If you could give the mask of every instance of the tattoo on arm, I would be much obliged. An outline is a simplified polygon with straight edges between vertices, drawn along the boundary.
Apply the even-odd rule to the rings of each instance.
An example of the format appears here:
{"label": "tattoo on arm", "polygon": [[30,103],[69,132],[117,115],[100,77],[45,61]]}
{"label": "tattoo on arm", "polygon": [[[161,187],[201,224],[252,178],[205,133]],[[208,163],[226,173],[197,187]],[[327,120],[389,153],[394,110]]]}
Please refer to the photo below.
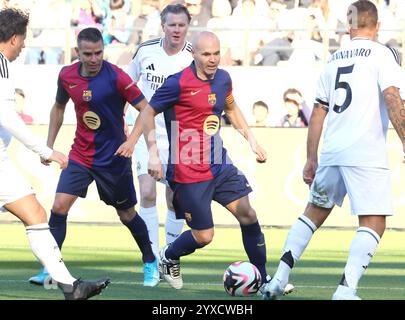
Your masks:
{"label": "tattoo on arm", "polygon": [[403,102],[400,96],[398,88],[394,87],[390,87],[386,89],[385,88],[384,92],[384,97],[387,107],[388,113],[390,120],[398,135],[402,142],[405,142],[405,110]]}

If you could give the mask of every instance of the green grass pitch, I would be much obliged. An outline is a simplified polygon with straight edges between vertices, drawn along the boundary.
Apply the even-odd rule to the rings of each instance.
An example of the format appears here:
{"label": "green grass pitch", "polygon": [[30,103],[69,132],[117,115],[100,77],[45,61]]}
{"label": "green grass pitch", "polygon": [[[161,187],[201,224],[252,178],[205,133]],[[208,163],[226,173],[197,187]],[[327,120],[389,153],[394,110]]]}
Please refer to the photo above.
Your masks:
{"label": "green grass pitch", "polygon": [[[247,260],[243,248],[240,231],[236,228],[216,228],[214,240],[210,245],[182,259],[182,268],[184,287],[180,290],[173,289],[163,282],[154,288],[146,288],[142,286],[142,265],[138,248],[126,228],[120,225],[107,226],[69,224],[67,237],[63,250],[64,260],[74,276],[92,279],[109,275],[112,282],[102,295],[92,299],[181,300],[245,300],[249,298],[237,298],[227,295],[223,288],[222,280],[223,272],[230,263],[240,260]],[[285,297],[285,300],[329,300],[341,278],[351,240],[356,230],[342,230],[322,229],[317,231],[302,258],[295,267],[289,281],[296,286],[295,292]],[[48,290],[28,283],[27,279],[38,271],[39,265],[30,251],[23,224],[0,224],[0,300],[19,299],[62,299],[62,294],[57,290]],[[405,237],[402,231],[387,230],[368,269],[359,284],[358,295],[364,299],[405,300]],[[263,230],[267,241],[268,262],[268,272],[274,274],[288,230],[271,228]],[[256,296],[248,299],[261,300]],[[160,232],[163,240],[163,228]]]}

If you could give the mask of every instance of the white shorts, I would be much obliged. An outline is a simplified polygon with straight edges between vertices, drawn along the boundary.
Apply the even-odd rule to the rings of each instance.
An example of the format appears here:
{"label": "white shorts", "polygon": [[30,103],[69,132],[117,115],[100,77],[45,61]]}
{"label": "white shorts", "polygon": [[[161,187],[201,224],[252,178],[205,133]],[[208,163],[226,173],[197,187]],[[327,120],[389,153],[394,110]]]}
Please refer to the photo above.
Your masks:
{"label": "white shorts", "polygon": [[10,160],[6,159],[0,163],[0,207],[13,202],[26,196],[35,193],[31,187],[27,181]]}
{"label": "white shorts", "polygon": [[345,195],[348,194],[353,215],[382,215],[386,216],[393,215],[393,209],[391,189],[390,173],[389,169],[366,167],[328,166],[319,166],[316,172],[314,181],[311,186],[309,202],[317,206],[325,208],[332,208],[335,204],[341,206],[343,202]]}
{"label": "white shorts", "polygon": [[[132,162],[136,163],[137,172],[137,176],[142,176],[140,175],[148,174],[148,166],[149,154],[148,150],[144,136],[141,136],[135,146]],[[167,168],[169,149],[169,144],[168,140],[167,135],[160,135],[156,134],[156,140],[159,156],[162,162],[164,171],[164,176],[165,176]],[[165,183],[163,178],[161,182]]]}

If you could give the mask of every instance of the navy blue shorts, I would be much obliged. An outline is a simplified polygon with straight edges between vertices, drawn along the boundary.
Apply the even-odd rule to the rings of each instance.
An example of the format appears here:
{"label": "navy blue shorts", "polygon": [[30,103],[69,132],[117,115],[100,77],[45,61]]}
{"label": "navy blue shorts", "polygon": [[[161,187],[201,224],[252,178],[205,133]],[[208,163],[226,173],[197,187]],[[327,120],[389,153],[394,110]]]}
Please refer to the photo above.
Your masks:
{"label": "navy blue shorts", "polygon": [[110,205],[119,210],[124,210],[134,206],[137,202],[131,167],[125,168],[120,172],[114,172],[96,169],[88,168],[76,162],[69,160],[68,167],[61,172],[56,192],[69,194],[78,196],[83,198],[86,197],[88,186],[95,180],[100,199],[108,205]]}
{"label": "navy blue shorts", "polygon": [[195,183],[181,184],[183,183],[171,183],[172,190],[174,191],[173,204],[176,214],[176,219],[185,219],[189,227],[196,230],[203,230],[211,228],[214,226],[211,208],[211,203],[213,199],[225,207],[230,203],[249,194],[252,190],[245,176],[233,165],[227,165],[225,170],[221,172],[218,176],[211,180]]}

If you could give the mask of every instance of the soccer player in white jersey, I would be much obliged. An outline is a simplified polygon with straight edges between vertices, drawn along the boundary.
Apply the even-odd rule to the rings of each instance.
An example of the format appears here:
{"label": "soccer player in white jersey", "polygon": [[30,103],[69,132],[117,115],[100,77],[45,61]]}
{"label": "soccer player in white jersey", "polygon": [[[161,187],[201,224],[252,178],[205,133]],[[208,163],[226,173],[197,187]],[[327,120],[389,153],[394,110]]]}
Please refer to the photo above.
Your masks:
{"label": "soccer player in white jersey", "polygon": [[[349,6],[347,14],[351,40],[349,44],[332,55],[320,76],[317,86],[316,101],[310,120],[307,142],[307,160],[303,172],[303,181],[310,186],[309,202],[303,214],[290,229],[278,268],[273,278],[265,287],[263,299],[275,299],[282,295],[283,288],[287,283],[291,270],[303,253],[313,234],[323,224],[335,205],[341,206],[346,193],[350,200],[352,214],[358,216],[359,226],[351,244],[343,275],[332,300],[359,300],[356,290],[359,281],[374,254],[385,229],[386,217],[393,214],[390,179],[386,147],[386,135],[389,118],[405,148],[405,114],[402,101],[397,87],[401,80],[401,71],[390,49],[376,41],[379,26],[377,8],[371,1],[356,1]],[[319,164],[317,153],[325,117],[328,116]]]}
{"label": "soccer player in white jersey", "polygon": [[[191,17],[186,7],[181,4],[173,4],[165,7],[161,13],[161,23],[164,34],[162,38],[146,41],[139,46],[129,66],[128,73],[137,84],[148,101],[157,90],[169,76],[189,66],[192,61],[191,48],[191,42],[185,41]],[[145,139],[141,136],[135,147],[134,154],[137,166],[140,194],[141,199],[139,213],[145,222],[147,226],[154,253],[158,257],[159,249],[159,227],[158,214],[156,206],[156,182],[148,173],[148,163],[149,155]],[[173,192],[166,184],[166,192],[167,212],[165,226],[166,243],[168,244],[174,241],[182,231],[184,220],[176,218],[172,203]],[[163,165],[167,165],[169,144],[163,114],[155,119],[157,144]]]}
{"label": "soccer player in white jersey", "polygon": [[102,279],[94,282],[78,280],[71,276],[64,263],[60,251],[49,229],[45,210],[38,201],[29,185],[7,156],[7,148],[12,136],[16,138],[28,148],[37,153],[43,158],[58,163],[63,170],[67,165],[67,157],[63,154],[49,148],[32,135],[22,120],[15,111],[15,100],[14,96],[15,88],[13,83],[10,63],[16,59],[24,47],[29,16],[20,10],[8,8],[0,11],[0,206],[6,209],[22,221],[25,225],[29,243],[35,256],[47,269],[54,280],[58,282],[58,286],[64,293],[66,299],[86,299],[99,293],[109,284],[109,279]]}

